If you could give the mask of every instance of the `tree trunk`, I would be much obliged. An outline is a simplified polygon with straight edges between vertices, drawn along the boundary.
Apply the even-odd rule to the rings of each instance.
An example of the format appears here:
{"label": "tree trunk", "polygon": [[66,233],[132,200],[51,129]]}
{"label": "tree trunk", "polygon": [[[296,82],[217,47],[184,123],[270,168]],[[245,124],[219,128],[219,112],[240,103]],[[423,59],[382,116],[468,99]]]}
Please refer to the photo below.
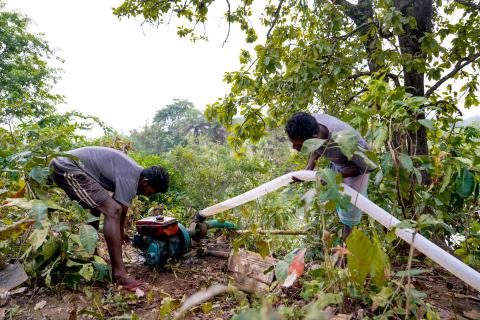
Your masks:
{"label": "tree trunk", "polygon": [[[395,0],[395,8],[405,16],[413,17],[416,22],[416,28],[411,28],[407,23],[404,27],[405,33],[399,36],[399,41],[402,54],[411,55],[412,59],[418,58],[425,59],[425,57],[421,50],[421,44],[420,39],[427,33],[432,32],[433,20],[433,5],[432,0]],[[418,130],[408,132],[408,137],[406,147],[410,155],[428,155],[428,147],[426,131],[425,127],[420,126]],[[404,85],[407,91],[415,96],[424,96],[424,73],[412,68],[404,68]],[[417,120],[426,118],[423,113],[417,116]]]}

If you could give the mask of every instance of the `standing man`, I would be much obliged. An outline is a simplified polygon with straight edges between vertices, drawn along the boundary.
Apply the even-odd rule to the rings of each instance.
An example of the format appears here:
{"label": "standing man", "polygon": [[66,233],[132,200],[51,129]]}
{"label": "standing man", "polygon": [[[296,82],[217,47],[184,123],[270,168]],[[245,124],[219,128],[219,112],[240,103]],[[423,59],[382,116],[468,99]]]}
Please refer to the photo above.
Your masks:
{"label": "standing man", "polygon": [[[354,132],[358,140],[359,149],[369,150],[369,146],[359,132],[346,123],[335,117],[324,114],[316,114],[312,115],[304,112],[298,112],[291,117],[287,122],[286,127],[286,131],[294,149],[300,151],[304,142],[308,139],[315,138],[327,140],[321,147],[311,153],[305,170],[314,170],[317,159],[322,156],[331,161],[331,168],[342,175],[344,179],[344,183],[365,196],[367,192],[369,174],[374,169],[369,167],[361,156],[354,154],[350,161],[341,151],[340,148],[331,141],[332,133],[346,130]],[[362,213],[359,209],[350,204],[347,210],[337,207],[337,211],[344,226],[344,230],[343,234],[344,240],[349,235],[353,226],[359,224]]]}
{"label": "standing man", "polygon": [[[126,214],[133,198],[137,195],[149,196],[159,192],[165,193],[168,189],[169,183],[169,176],[166,170],[159,166],[155,166],[144,169],[133,160],[123,153],[114,149],[103,147],[85,147],[66,152],[74,157],[59,157],[52,160],[49,166],[51,171],[50,179],[63,189],[72,200],[76,200],[85,208],[90,209],[93,215],[99,217],[101,212],[104,216],[104,226],[103,230],[109,253],[114,281],[129,290],[134,291],[138,288],[147,289],[146,283],[129,276],[125,267],[122,256],[122,242],[129,240],[124,231]],[[94,226],[98,231],[98,220]],[[108,191],[113,192],[113,196],[109,195]]]}

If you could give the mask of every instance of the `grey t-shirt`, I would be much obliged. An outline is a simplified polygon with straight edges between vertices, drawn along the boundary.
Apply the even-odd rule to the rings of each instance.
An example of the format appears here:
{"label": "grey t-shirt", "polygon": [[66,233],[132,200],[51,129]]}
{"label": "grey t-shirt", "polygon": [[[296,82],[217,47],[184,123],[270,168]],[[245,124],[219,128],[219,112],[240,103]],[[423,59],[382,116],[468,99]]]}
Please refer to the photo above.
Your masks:
{"label": "grey t-shirt", "polygon": [[126,206],[130,206],[133,199],[136,195],[140,176],[143,169],[132,159],[123,153],[115,149],[104,147],[83,147],[66,152],[76,157],[80,160],[76,161],[66,157],[59,157],[54,160],[57,166],[67,166],[76,165],[99,183],[105,189],[114,193],[114,199]]}
{"label": "grey t-shirt", "polygon": [[[350,161],[345,155],[343,155],[339,147],[329,142],[328,146],[322,146],[319,150],[321,155],[331,161],[333,169],[337,171],[349,167],[356,166],[361,174],[370,173],[375,168],[370,168],[362,157],[356,154],[355,153]],[[358,139],[358,144],[360,149],[369,150],[370,148],[366,141],[360,134],[360,133],[348,124],[332,116],[324,114],[313,114],[318,123],[324,126],[328,129],[329,133],[328,139],[332,139],[332,133],[346,130],[354,132]]]}

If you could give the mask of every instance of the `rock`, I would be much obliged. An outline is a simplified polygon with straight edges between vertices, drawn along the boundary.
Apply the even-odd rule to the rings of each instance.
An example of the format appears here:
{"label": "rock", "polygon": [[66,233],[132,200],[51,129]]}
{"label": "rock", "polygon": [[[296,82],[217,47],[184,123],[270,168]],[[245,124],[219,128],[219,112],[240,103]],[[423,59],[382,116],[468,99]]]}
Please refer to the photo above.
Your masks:
{"label": "rock", "polygon": [[451,312],[447,310],[441,308],[437,308],[438,313],[441,320],[451,320],[455,319],[455,315]]}
{"label": "rock", "polygon": [[258,253],[248,251],[244,250],[239,250],[237,254],[234,254],[232,249],[228,263],[228,270],[242,275],[246,277],[254,279],[265,284],[269,285],[273,282],[274,272],[269,272],[265,274],[265,270],[273,267],[277,263],[276,259],[269,257],[262,258]]}
{"label": "rock", "polygon": [[0,270],[0,294],[5,293],[18,286],[28,280],[28,276],[24,270],[22,265],[18,263],[14,264],[9,264],[2,270]]}

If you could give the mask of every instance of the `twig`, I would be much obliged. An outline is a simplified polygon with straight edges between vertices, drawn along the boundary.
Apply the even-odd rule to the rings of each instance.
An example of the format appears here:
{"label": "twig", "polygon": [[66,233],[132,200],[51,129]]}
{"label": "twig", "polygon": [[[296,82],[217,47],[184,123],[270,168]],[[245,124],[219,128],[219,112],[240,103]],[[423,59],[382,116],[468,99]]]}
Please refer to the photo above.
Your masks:
{"label": "twig", "polygon": [[366,22],[357,27],[348,33],[344,35],[337,38],[336,37],[336,41],[341,40],[346,40],[353,35],[364,28],[368,26],[374,24],[371,22]]}
{"label": "twig", "polygon": [[272,230],[258,229],[254,231],[250,230],[236,230],[237,233],[241,234],[256,233],[260,234],[279,235],[306,235],[307,233],[306,231],[302,230]]}
{"label": "twig", "polygon": [[228,24],[228,31],[225,39],[222,45],[223,48],[229,37],[231,26],[231,6],[229,0],[225,0],[228,6],[227,20]]}
{"label": "twig", "polygon": [[[362,71],[348,77],[350,79],[355,79],[364,76],[372,76],[372,72],[366,71]],[[401,86],[398,78],[398,75],[396,75],[392,73],[385,73],[384,75],[388,78],[392,79],[397,87]]]}
{"label": "twig", "polygon": [[416,234],[416,230],[412,236],[412,242],[410,247],[408,260],[407,267],[407,278],[406,295],[405,320],[407,320],[409,315],[410,303],[410,298],[411,280],[411,276],[410,272],[413,258],[413,254],[415,249],[414,244]]}
{"label": "twig", "polygon": [[477,59],[480,57],[480,53],[478,53],[468,58],[461,58],[456,64],[452,71],[451,71],[446,75],[438,81],[430,88],[429,88],[425,94],[425,97],[428,97],[446,81],[454,76],[461,70],[466,66],[472,63]]}
{"label": "twig", "polygon": [[269,29],[266,36],[267,38],[268,39],[272,30],[277,22],[279,17],[281,8],[283,4],[284,0],[280,0],[280,1],[274,14],[274,20],[273,20]]}
{"label": "twig", "polygon": [[465,0],[454,0],[454,2],[461,4],[468,7],[472,9],[479,10],[480,10],[480,4],[475,3],[471,1]]}
{"label": "twig", "polygon": [[344,105],[346,106],[349,105],[356,97],[369,90],[366,88],[364,88],[362,89],[354,95],[349,98]]}
{"label": "twig", "polygon": [[407,218],[406,213],[406,209],[401,192],[399,178],[399,165],[393,148],[391,142],[391,137],[387,142],[392,159],[394,163],[396,175],[396,181],[397,197],[398,197],[401,204],[402,210],[402,211],[404,218]]}

